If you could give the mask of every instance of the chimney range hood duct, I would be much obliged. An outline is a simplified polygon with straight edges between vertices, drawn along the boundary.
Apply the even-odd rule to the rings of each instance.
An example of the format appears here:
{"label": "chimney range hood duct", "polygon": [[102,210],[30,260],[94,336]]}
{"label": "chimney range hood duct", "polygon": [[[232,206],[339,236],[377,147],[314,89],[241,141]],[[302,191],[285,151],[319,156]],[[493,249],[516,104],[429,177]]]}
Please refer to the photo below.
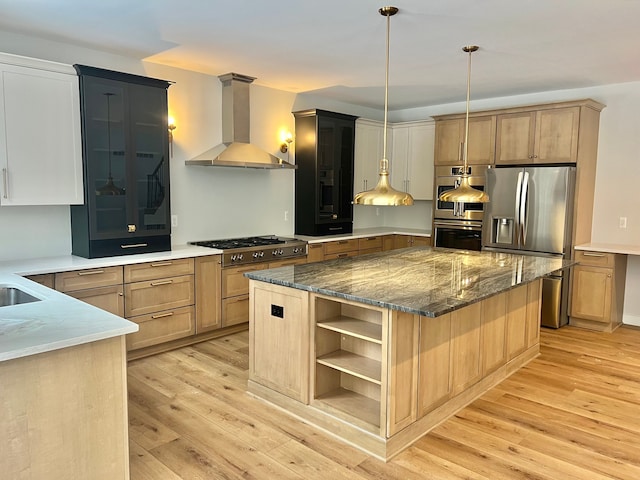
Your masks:
{"label": "chimney range hood duct", "polygon": [[270,169],[294,169],[298,167],[287,162],[249,143],[250,139],[250,85],[256,78],[234,73],[229,73],[218,77],[222,84],[222,135],[223,143],[205,152],[193,159],[184,161],[188,165],[199,165]]}

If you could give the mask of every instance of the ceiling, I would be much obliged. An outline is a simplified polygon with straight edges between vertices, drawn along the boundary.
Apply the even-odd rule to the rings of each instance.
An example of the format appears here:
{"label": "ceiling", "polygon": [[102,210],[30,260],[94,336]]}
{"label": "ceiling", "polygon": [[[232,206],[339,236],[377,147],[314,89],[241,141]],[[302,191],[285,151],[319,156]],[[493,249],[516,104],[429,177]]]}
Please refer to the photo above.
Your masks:
{"label": "ceiling", "polygon": [[[0,29],[60,41],[214,75],[235,72],[257,77],[256,84],[299,93],[310,92],[327,98],[380,109],[384,99],[386,18],[377,12],[385,3],[368,0],[280,0],[272,3],[256,0],[104,0],[96,3],[83,0],[0,0]],[[640,0],[392,0],[401,11],[391,19],[389,101],[390,110],[450,103],[465,100],[468,56],[460,50],[467,43],[481,46],[473,56],[471,96],[476,99],[576,88],[640,80]]]}

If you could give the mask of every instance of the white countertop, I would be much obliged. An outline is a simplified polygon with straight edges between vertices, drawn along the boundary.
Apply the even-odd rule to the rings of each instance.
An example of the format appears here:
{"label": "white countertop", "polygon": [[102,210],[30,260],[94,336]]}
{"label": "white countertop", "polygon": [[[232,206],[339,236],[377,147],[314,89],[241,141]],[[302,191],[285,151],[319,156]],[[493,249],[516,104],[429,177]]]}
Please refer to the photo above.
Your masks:
{"label": "white countertop", "polygon": [[636,245],[628,245],[604,243],[588,243],[575,246],[575,250],[588,251],[593,251],[597,252],[608,253],[632,255],[640,255],[640,246]]}
{"label": "white countertop", "polygon": [[0,361],[4,361],[123,335],[137,331],[138,325],[22,277],[28,275],[58,272],[89,268],[94,268],[209,255],[221,253],[220,250],[186,245],[172,247],[172,251],[135,255],[90,259],[70,256],[51,257],[0,262],[0,286],[11,286],[16,287],[40,299],[40,301],[11,306],[0,307]]}
{"label": "white countertop", "polygon": [[384,235],[397,234],[418,236],[431,237],[431,231],[422,229],[414,229],[391,227],[377,227],[373,228],[354,229],[352,233],[346,233],[333,235],[317,236],[294,235],[296,238],[307,241],[309,243],[319,243],[328,241],[343,240],[379,235]]}

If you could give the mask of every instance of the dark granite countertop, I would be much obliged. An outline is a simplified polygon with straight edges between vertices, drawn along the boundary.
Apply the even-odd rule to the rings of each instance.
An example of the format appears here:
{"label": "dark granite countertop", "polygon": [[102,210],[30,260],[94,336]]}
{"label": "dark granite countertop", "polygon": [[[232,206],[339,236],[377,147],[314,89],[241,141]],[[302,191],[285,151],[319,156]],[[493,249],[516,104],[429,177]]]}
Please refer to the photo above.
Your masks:
{"label": "dark granite countertop", "polygon": [[537,279],[574,264],[573,261],[553,258],[490,252],[476,252],[426,247],[410,248],[341,259],[244,273],[247,278],[260,281],[313,292],[366,304],[384,307],[429,317],[435,317]]}

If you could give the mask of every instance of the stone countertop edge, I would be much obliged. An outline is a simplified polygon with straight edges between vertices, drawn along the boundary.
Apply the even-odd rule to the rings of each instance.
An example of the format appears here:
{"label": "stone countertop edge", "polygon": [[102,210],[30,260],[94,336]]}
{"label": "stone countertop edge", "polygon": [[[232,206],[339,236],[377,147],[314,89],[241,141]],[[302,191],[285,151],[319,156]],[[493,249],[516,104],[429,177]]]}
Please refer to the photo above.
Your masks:
{"label": "stone countertop edge", "polygon": [[102,340],[135,332],[139,329],[137,324],[32,281],[22,276],[122,265],[219,254],[220,250],[186,245],[172,247],[171,251],[135,255],[89,259],[69,255],[65,256],[28,259],[0,262],[0,286],[16,287],[39,299],[39,301],[10,306],[0,307],[0,362]]}
{"label": "stone countertop edge", "polygon": [[[574,265],[575,261],[553,258],[485,252],[463,252],[458,250],[436,249],[429,247],[413,247],[405,249],[303,265],[281,267],[276,269],[246,272],[245,276],[250,279],[325,295],[379,307],[386,308],[433,318],[464,307],[519,286],[527,284],[557,271]],[[476,277],[476,281],[459,296],[449,294],[453,282],[452,265],[470,260],[473,265],[461,267],[470,273],[470,277],[456,276],[463,279]],[[378,281],[378,292],[372,278],[381,273],[375,269],[388,258],[390,263],[389,269],[393,272],[395,289],[389,287],[389,282]],[[486,263],[498,258],[510,263],[498,274],[491,273]],[[430,258],[434,259],[439,266],[429,268]],[[339,279],[341,275],[352,278],[341,284]],[[515,281],[519,267],[520,277]],[[406,278],[404,284],[398,278]],[[491,264],[492,270],[499,269]]]}
{"label": "stone countertop edge", "polygon": [[592,242],[592,243],[583,244],[575,246],[574,249],[578,251],[593,251],[603,253],[634,255],[640,255],[640,245],[630,245],[607,243]]}
{"label": "stone countertop edge", "polygon": [[354,229],[352,233],[348,233],[331,235],[320,236],[294,235],[295,238],[306,241],[310,244],[331,241],[345,240],[361,238],[365,238],[370,236],[399,234],[400,235],[408,235],[429,237],[433,236],[430,230],[404,228],[386,227],[371,227],[373,228]]}

